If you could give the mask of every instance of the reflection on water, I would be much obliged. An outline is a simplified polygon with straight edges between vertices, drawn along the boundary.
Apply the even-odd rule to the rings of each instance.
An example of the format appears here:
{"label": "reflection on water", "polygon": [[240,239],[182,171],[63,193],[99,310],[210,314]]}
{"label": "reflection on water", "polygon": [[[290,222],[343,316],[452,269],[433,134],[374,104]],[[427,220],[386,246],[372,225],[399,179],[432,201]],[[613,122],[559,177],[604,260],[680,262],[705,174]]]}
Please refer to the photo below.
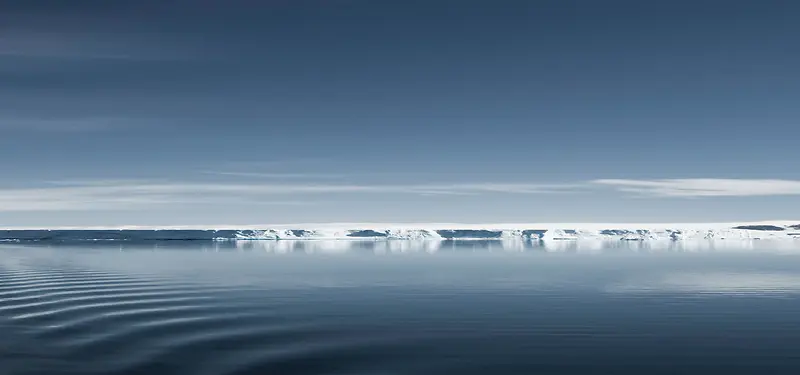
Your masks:
{"label": "reflection on water", "polygon": [[[302,240],[256,241],[239,240],[231,242],[239,249],[265,251],[271,253],[345,253],[349,252],[382,254],[391,253],[424,252],[430,253],[443,252],[559,252],[592,253],[641,252],[701,252],[762,251],[771,252],[786,251],[791,252],[796,251],[800,253],[800,240],[795,241],[777,240],[710,240],[688,241],[670,241],[570,240],[552,241],[526,240],[517,238],[498,240],[453,240],[431,241],[395,240],[370,240],[366,241],[348,240]],[[232,244],[217,244],[223,248]]]}
{"label": "reflection on water", "polygon": [[595,240],[588,239],[572,240],[556,240],[546,241],[517,238],[473,240],[314,240],[236,240],[210,241],[162,241],[76,242],[61,244],[46,243],[42,244],[31,243],[25,246],[33,247],[61,249],[66,248],[135,250],[162,250],[176,251],[182,249],[192,251],[253,251],[280,254],[300,253],[311,254],[358,254],[443,253],[485,253],[502,252],[515,253],[519,252],[542,253],[604,253],[719,252],[800,253],[800,240],[749,240],[733,239],[729,240],[711,239],[707,240],[653,241]]}
{"label": "reflection on water", "polygon": [[796,374],[800,368],[800,258],[790,246],[779,247],[756,241],[740,247],[680,247],[622,242],[607,247],[568,241],[553,244],[494,241],[245,241],[69,246],[0,246],[0,374],[395,374],[620,374],[624,373],[705,374],[711,371]]}

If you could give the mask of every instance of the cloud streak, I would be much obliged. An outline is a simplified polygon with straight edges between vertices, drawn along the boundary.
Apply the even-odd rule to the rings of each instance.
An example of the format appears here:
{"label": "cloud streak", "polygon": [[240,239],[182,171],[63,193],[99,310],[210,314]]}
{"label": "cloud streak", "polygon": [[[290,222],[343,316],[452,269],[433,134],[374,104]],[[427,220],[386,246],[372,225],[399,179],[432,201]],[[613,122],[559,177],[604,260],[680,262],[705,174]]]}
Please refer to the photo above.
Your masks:
{"label": "cloud streak", "polygon": [[249,172],[236,172],[214,171],[206,171],[205,174],[224,176],[250,178],[273,179],[340,179],[345,177],[345,175],[339,174],[306,173],[271,173]]}
{"label": "cloud streak", "polygon": [[66,119],[42,119],[20,118],[0,118],[0,130],[10,130],[30,132],[52,132],[61,133],[84,132],[97,132],[113,130],[132,126],[132,121],[116,118],[88,118]]}
{"label": "cloud streak", "polygon": [[642,196],[665,197],[728,197],[800,195],[800,181],[794,180],[766,179],[720,179],[707,178],[703,179],[669,179],[647,180],[619,179],[601,179],[590,182],[596,185],[610,186],[620,192],[631,193]]}
{"label": "cloud streak", "polygon": [[13,30],[6,30],[0,37],[0,57],[21,58],[35,58],[77,60],[102,60],[163,61],[181,59],[186,55],[176,52],[181,49],[174,45],[166,46],[161,45],[161,41],[134,37],[120,33],[110,36],[93,32],[80,32],[57,30],[46,32],[36,32]]}
{"label": "cloud streak", "polygon": [[303,195],[361,194],[400,194],[426,196],[437,195],[520,194],[542,194],[569,191],[576,186],[520,183],[430,184],[408,185],[326,184],[261,184],[161,183],[107,181],[81,182],[76,181],[51,187],[22,189],[0,189],[0,212],[43,211],[85,211],[147,209],[164,205],[229,203],[280,204],[290,204],[303,201],[285,198]]}
{"label": "cloud streak", "polygon": [[0,189],[0,212],[51,211],[90,211],[150,209],[167,206],[198,204],[244,204],[277,205],[317,204],[307,198],[311,196],[327,198],[338,195],[349,194],[436,196],[473,196],[489,194],[536,194],[575,193],[605,186],[620,192],[652,197],[728,197],[790,195],[800,195],[800,181],[788,180],[708,179],[670,179],[648,180],[620,179],[601,179],[575,184],[495,183],[403,184],[259,183],[243,183],[173,182],[142,180],[90,180],[50,181],[46,187]]}

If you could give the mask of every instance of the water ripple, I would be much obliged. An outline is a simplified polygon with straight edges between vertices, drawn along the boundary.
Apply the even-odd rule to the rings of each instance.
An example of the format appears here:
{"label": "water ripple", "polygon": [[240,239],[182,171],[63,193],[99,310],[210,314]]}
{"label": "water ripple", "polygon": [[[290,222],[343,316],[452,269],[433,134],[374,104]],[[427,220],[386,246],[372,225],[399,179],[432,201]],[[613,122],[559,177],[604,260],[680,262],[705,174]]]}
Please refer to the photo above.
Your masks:
{"label": "water ripple", "polygon": [[[264,305],[247,298],[225,298],[235,291],[229,287],[197,284],[161,278],[146,277],[65,266],[52,267],[46,262],[7,262],[0,263],[0,326],[6,334],[21,335],[12,351],[0,347],[0,357],[13,356],[16,360],[0,367],[5,373],[111,373],[135,373],[158,368],[164,363],[183,363],[190,368],[195,362],[188,360],[196,353],[215,353],[226,366],[247,366],[235,348],[258,347],[262,350],[283,351],[299,343],[316,343],[334,346],[347,340],[345,332],[307,320],[287,318],[265,309]],[[83,369],[58,360],[37,360],[35,367],[29,362],[36,358],[92,358],[93,365]],[[225,304],[216,303],[224,298]]]}
{"label": "water ripple", "polygon": [[782,260],[778,266],[738,271],[723,266],[712,272],[683,265],[667,272],[641,268],[642,263],[575,263],[562,273],[556,263],[517,261],[491,264],[492,258],[471,262],[455,259],[432,264],[406,258],[399,268],[386,259],[371,261],[325,259],[321,262],[236,257],[198,257],[186,265],[195,254],[177,255],[157,267],[148,261],[168,258],[141,253],[115,259],[106,254],[81,255],[76,251],[58,253],[0,252],[0,374],[192,374],[196,375],[293,374],[413,374],[562,373],[563,364],[574,365],[577,373],[606,373],[601,365],[612,366],[614,361],[635,365],[643,373],[653,373],[652,363],[664,366],[712,361],[747,366],[783,361],[800,369],[796,348],[800,343],[800,278],[795,267]]}

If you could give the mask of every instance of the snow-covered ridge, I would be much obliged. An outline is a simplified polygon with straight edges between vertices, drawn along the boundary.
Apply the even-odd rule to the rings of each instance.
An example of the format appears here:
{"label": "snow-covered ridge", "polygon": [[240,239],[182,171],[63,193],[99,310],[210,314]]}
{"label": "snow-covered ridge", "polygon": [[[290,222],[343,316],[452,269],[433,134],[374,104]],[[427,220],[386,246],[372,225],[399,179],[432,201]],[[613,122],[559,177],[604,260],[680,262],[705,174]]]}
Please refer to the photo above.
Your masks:
{"label": "snow-covered ridge", "polygon": [[732,223],[722,224],[304,224],[261,226],[217,226],[215,230],[208,227],[174,227],[164,228],[130,227],[114,228],[0,229],[0,242],[59,242],[82,241],[169,241],[282,240],[359,240],[364,241],[393,240],[436,241],[459,240],[484,240],[510,242],[538,242],[559,243],[574,241],[585,243],[604,243],[610,241],[637,241],[641,242],[710,240],[715,241],[770,240],[800,240],[800,220],[789,222]]}
{"label": "snow-covered ridge", "polygon": [[334,223],[300,223],[278,224],[225,224],[203,225],[130,225],[108,226],[59,226],[53,227],[31,226],[12,226],[0,227],[0,230],[48,230],[52,231],[63,230],[145,230],[154,231],[187,230],[221,231],[226,230],[259,230],[272,229],[279,230],[313,228],[321,230],[349,230],[353,229],[376,230],[423,228],[430,230],[445,230],[455,228],[473,230],[523,230],[532,228],[553,229],[600,230],[610,228],[629,228],[650,229],[681,228],[699,230],[724,229],[745,226],[775,226],[800,230],[800,219],[785,221],[731,222],[717,223],[474,223],[470,224],[460,223],[354,223],[350,222]]}
{"label": "snow-covered ridge", "polygon": [[255,230],[241,230],[236,233],[236,239],[255,240],[297,240],[308,239],[329,240],[348,239],[352,240],[367,239],[395,239],[418,240],[441,240],[446,239],[438,231],[430,229],[423,229],[409,228],[407,229],[352,229],[348,230],[303,229],[277,229]]}
{"label": "snow-covered ridge", "polygon": [[748,223],[731,225],[709,225],[705,227],[698,225],[607,225],[596,224],[579,226],[575,225],[546,225],[538,224],[495,226],[454,226],[445,227],[436,225],[426,226],[381,228],[374,226],[351,227],[351,229],[331,227],[292,229],[279,228],[240,230],[236,232],[236,239],[243,240],[362,240],[366,239],[407,240],[512,240],[564,241],[597,240],[626,241],[674,241],[703,239],[708,240],[727,240],[800,239],[800,224],[772,223]]}

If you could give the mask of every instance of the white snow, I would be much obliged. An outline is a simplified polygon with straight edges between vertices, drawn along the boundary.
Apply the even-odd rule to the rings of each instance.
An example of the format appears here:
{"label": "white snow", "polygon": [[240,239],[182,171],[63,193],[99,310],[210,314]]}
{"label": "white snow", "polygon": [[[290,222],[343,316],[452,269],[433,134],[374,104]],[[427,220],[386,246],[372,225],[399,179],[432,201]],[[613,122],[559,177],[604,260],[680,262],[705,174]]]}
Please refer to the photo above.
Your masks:
{"label": "white snow", "polygon": [[[315,224],[274,226],[269,229],[253,230],[242,229],[237,239],[266,240],[337,240],[394,239],[439,241],[448,239],[447,234],[440,231],[461,231],[466,234],[456,239],[463,240],[477,239],[510,241],[523,240],[601,242],[606,241],[629,241],[652,242],[710,240],[718,241],[755,240],[789,240],[800,239],[800,230],[792,227],[798,222],[776,222],[705,224],[483,224]],[[766,226],[777,227],[782,230],[744,229],[735,229],[741,226]],[[363,231],[369,231],[375,235],[361,236],[351,236]],[[482,231],[493,232],[489,235],[471,231]]]}
{"label": "white snow", "polygon": [[[447,239],[440,231],[463,231],[459,239],[493,239],[511,242],[522,240],[601,242],[608,241],[630,241],[643,242],[712,240],[717,241],[800,240],[800,229],[791,228],[800,224],[800,220],[788,221],[710,223],[666,223],[662,224],[632,223],[519,223],[497,224],[421,223],[329,223],[257,225],[164,226],[160,227],[144,226],[50,228],[6,228],[6,230],[163,230],[238,230],[237,239],[254,240],[412,240],[439,241]],[[740,226],[775,226],[783,230],[733,229]],[[468,231],[483,231],[494,232],[488,238],[486,233]]]}
{"label": "white snow", "polygon": [[700,230],[732,228],[736,226],[769,225],[784,227],[795,225],[800,225],[800,219],[796,220],[787,220],[740,222],[706,223],[700,222],[678,223],[538,223],[393,223],[355,223],[351,222],[331,223],[316,223],[228,224],[190,225],[130,225],[108,226],[60,226],[56,227],[16,226],[1,227],[0,230],[250,230],[279,229],[283,230],[315,228],[329,230],[343,230],[408,229],[412,228],[434,230],[460,229],[467,230],[499,230],[556,229],[600,230],[613,228],[620,229],[630,228],[651,229],[679,228]]}

